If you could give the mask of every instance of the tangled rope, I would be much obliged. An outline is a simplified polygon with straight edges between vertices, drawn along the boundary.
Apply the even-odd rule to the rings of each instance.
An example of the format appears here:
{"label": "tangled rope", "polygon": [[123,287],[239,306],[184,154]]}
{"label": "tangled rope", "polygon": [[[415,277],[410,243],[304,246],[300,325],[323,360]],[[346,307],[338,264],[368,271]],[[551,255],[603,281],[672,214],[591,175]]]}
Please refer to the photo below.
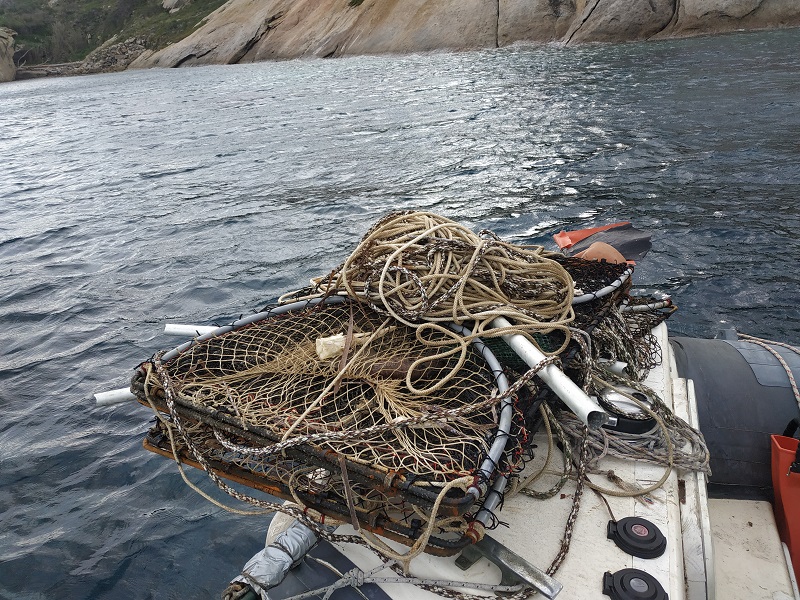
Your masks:
{"label": "tangled rope", "polygon": [[390,315],[399,322],[419,329],[432,328],[455,337],[442,323],[472,324],[472,336],[495,337],[511,332],[494,328],[490,325],[496,317],[503,316],[513,320],[513,333],[521,333],[537,344],[533,333],[563,332],[564,342],[553,353],[563,351],[569,340],[569,325],[574,317],[572,309],[573,283],[569,273],[553,258],[557,255],[537,246],[520,246],[504,242],[487,230],[477,234],[457,223],[435,214],[413,211],[392,213],[375,223],[346,261],[329,275],[315,280],[320,293],[345,293],[368,304],[379,313]]}

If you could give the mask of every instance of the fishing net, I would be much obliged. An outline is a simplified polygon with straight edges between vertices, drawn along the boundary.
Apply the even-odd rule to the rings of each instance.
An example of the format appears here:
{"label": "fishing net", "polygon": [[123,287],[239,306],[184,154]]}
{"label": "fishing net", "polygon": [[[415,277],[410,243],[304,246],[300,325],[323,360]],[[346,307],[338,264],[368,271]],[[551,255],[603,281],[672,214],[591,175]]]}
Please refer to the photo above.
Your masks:
{"label": "fishing net", "polygon": [[[533,378],[539,368],[556,361],[586,391],[596,391],[594,372],[599,361],[628,361],[630,377],[638,379],[661,358],[650,330],[669,310],[629,308],[630,267],[566,257],[537,247],[505,243],[490,232],[475,233],[451,221],[428,213],[391,213],[374,226],[344,263],[306,288],[283,297],[276,306],[142,363],[133,380],[132,391],[161,415],[144,443],[149,449],[282,498],[354,526],[417,545],[435,554],[451,554],[483,535],[478,529],[494,526],[505,483],[515,477],[532,453],[532,436],[543,401],[556,398]],[[508,349],[502,335],[521,334],[550,358],[533,370]],[[512,326],[498,326],[498,318],[510,321]]]}
{"label": "fishing net", "polygon": [[[431,413],[432,407],[442,410],[465,407],[491,395],[495,380],[480,355],[470,348],[457,375],[450,384],[420,395],[408,389],[407,378],[416,386],[434,388],[443,375],[454,368],[459,356],[429,359],[431,343],[446,348],[453,344],[436,332],[429,332],[421,343],[410,328],[388,322],[365,307],[339,304],[269,318],[235,332],[200,342],[165,365],[182,402],[187,406],[230,416],[244,431],[257,432],[271,442],[284,441],[288,435],[300,438],[322,433],[366,430]],[[491,414],[464,412],[446,424],[396,428],[355,439],[319,440],[315,445],[321,455],[328,449],[382,473],[403,473],[415,479],[416,485],[432,485],[472,473],[485,450],[494,422]],[[319,340],[332,339],[346,341],[342,333],[349,331],[354,354],[362,344],[364,349],[356,360],[342,361],[340,352],[330,356],[318,353]],[[148,377],[144,391],[147,396],[162,395],[157,377]]]}

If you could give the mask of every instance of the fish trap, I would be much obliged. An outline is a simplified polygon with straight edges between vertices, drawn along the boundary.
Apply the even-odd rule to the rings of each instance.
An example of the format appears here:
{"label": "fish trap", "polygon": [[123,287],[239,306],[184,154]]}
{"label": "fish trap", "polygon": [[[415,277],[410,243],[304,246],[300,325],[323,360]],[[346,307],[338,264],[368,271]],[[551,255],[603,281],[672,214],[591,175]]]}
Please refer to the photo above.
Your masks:
{"label": "fish trap", "polygon": [[[453,554],[482,536],[482,528],[494,526],[506,484],[521,469],[530,450],[530,430],[536,426],[533,407],[552,395],[532,381],[535,371],[511,355],[498,360],[487,344],[500,351],[503,331],[492,324],[500,317],[509,316],[516,332],[560,360],[567,375],[584,388],[592,386],[592,369],[596,361],[628,363],[632,375],[637,375],[639,358],[655,361],[644,326],[632,328],[619,306],[630,288],[630,267],[566,257],[531,246],[507,244],[488,231],[477,235],[447,219],[427,213],[403,212],[381,218],[342,265],[295,295],[296,302],[282,304],[204,336],[142,364],[131,382],[134,393],[160,415],[144,442],[149,449],[206,470],[219,487],[239,498],[219,477],[225,477],[366,530],[442,555]],[[510,387],[502,364],[516,382]]]}
{"label": "fish trap", "polygon": [[[429,538],[426,552],[451,555],[472,541],[465,533],[512,446],[519,453],[518,441],[508,443],[510,424],[501,414],[515,411],[510,399],[501,404],[495,399],[507,384],[501,370],[483,343],[460,344],[440,331],[419,331],[387,318],[360,304],[337,297],[313,306],[304,302],[263,312],[239,326],[229,326],[140,365],[131,384],[140,402],[153,407],[161,416],[145,438],[145,448],[314,510],[330,517],[406,543],[435,520],[435,534]],[[469,483],[452,487],[456,479]]]}

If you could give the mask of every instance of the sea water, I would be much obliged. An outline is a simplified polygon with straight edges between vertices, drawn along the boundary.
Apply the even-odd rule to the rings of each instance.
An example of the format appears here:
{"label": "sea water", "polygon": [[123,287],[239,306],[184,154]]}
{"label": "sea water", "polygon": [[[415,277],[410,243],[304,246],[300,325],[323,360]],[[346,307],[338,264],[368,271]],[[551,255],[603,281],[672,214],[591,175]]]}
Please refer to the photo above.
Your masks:
{"label": "sea water", "polygon": [[[673,333],[706,336],[731,325],[751,334],[800,344],[800,29],[673,41],[576,47],[524,46],[477,52],[308,60],[24,81],[0,85],[0,599],[81,598],[215,598],[263,543],[268,517],[240,517],[204,500],[184,484],[172,462],[143,450],[140,443],[153,415],[137,404],[97,409],[90,398],[94,392],[126,386],[136,364],[178,342],[161,334],[165,322],[222,323],[254,310],[340,264],[373,222],[392,209],[426,209],[516,242],[553,246],[552,233],[628,219],[652,235],[653,249],[633,275],[637,288],[671,294],[680,309],[670,322]],[[195,470],[187,475],[221,501],[229,503]]]}

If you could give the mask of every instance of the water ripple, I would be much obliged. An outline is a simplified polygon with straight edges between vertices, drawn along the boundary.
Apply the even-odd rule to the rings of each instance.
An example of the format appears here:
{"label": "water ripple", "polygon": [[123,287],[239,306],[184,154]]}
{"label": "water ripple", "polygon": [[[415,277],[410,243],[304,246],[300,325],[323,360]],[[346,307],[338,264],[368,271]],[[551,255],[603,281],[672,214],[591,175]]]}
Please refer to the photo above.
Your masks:
{"label": "water ripple", "polygon": [[635,274],[639,287],[673,293],[680,308],[673,329],[708,336],[719,326],[734,324],[751,333],[799,343],[800,145],[799,30],[667,42],[574,48],[535,46],[466,53],[299,61],[27,81],[0,86],[0,155],[0,323],[4,332],[0,366],[0,597],[133,599],[178,593],[185,597],[215,597],[263,541],[266,520],[246,520],[218,510],[188,490],[169,461],[141,450],[141,437],[151,416],[137,404],[104,411],[88,402],[92,392],[124,386],[132,368],[156,350],[176,344],[159,332],[165,321],[226,322],[340,264],[372,222],[390,209],[426,208],[522,243],[551,244],[549,236],[560,230],[629,219],[653,234],[654,249]]}

